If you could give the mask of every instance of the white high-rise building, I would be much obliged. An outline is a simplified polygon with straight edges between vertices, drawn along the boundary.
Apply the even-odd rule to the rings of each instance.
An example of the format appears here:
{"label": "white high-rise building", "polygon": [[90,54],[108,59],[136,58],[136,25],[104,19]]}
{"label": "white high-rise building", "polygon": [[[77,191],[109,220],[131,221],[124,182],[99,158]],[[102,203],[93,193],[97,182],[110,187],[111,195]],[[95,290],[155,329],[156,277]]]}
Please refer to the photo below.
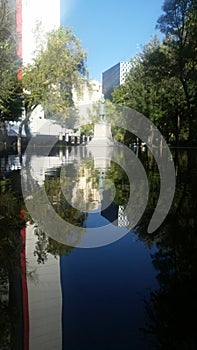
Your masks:
{"label": "white high-rise building", "polygon": [[[24,65],[31,62],[35,51],[38,46],[38,38],[43,37],[47,32],[60,26],[60,0],[8,0],[9,5],[16,13],[16,28],[18,35],[19,39],[18,46],[18,55],[22,60]],[[40,23],[40,32],[39,34],[37,28]]]}
{"label": "white high-rise building", "polygon": [[[18,55],[21,59],[24,66],[31,62],[36,53],[36,51],[39,47],[40,41],[44,40],[45,34],[50,31],[59,27],[60,27],[60,0],[8,0],[10,7],[12,7],[16,13],[16,28],[19,40],[18,43]],[[82,123],[88,119],[88,112],[87,112],[94,103],[99,100],[102,92],[101,85],[98,81],[94,80],[89,81],[89,87],[85,82],[82,87],[80,95],[73,91],[73,99],[76,107],[78,108],[80,120]],[[44,113],[43,109],[39,106],[32,112],[31,120],[33,123],[32,127],[34,132],[38,131],[40,126],[45,122]],[[50,133],[51,133],[54,128],[50,128]],[[55,134],[58,132],[55,129]]]}
{"label": "white high-rise building", "polygon": [[[17,53],[21,60],[23,65],[24,66],[32,62],[33,57],[36,55],[36,51],[45,38],[46,33],[54,29],[60,28],[60,0],[8,0],[8,3],[11,8],[13,8],[13,13],[15,13],[16,26],[16,30],[18,35],[18,48]],[[39,106],[33,111],[32,115],[32,119],[38,120],[40,123],[40,119],[44,119],[44,111]]]}
{"label": "white high-rise building", "polygon": [[[39,44],[39,36],[41,40],[47,32],[57,28],[60,26],[60,0],[22,0],[22,40],[23,62],[24,65],[31,62],[34,52]],[[40,22],[40,27],[39,34],[36,31],[37,26]]]}

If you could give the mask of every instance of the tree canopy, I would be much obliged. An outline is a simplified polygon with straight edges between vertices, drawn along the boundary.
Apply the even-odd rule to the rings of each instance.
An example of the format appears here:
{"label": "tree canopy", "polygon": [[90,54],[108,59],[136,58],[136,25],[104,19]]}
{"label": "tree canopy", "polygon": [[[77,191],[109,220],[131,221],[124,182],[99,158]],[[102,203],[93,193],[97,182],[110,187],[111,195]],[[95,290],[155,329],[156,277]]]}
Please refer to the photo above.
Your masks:
{"label": "tree canopy", "polygon": [[28,122],[32,112],[40,104],[51,115],[59,113],[63,115],[63,120],[70,116],[65,111],[74,106],[72,94],[73,88],[77,91],[80,89],[81,83],[87,75],[86,67],[85,63],[86,59],[86,53],[82,48],[79,40],[69,28],[60,27],[60,28],[52,31],[47,34],[46,40],[46,44],[42,45],[30,64],[23,68],[21,81],[23,89],[24,104],[26,115],[24,120],[24,124]]}
{"label": "tree canopy", "polygon": [[161,42],[155,38],[143,48],[142,52],[131,60],[132,66],[125,83],[116,90],[113,95],[113,102],[124,105],[137,110],[152,120],[161,131],[166,138],[167,142],[180,142],[190,141],[190,143],[197,141],[196,136],[197,125],[196,116],[196,88],[197,68],[196,41],[197,35],[196,31],[197,25],[197,4],[195,0],[165,0],[163,7],[163,13],[158,20],[157,27],[165,36]]}
{"label": "tree canopy", "polygon": [[16,53],[17,51],[17,37],[15,29],[15,25],[14,14],[7,4],[7,0],[1,0],[0,3],[0,63],[1,61],[0,70],[0,118],[1,126],[4,127],[6,120],[11,121],[16,120],[20,117],[21,111],[21,101],[19,93],[19,84],[17,76],[19,68],[21,63]]}

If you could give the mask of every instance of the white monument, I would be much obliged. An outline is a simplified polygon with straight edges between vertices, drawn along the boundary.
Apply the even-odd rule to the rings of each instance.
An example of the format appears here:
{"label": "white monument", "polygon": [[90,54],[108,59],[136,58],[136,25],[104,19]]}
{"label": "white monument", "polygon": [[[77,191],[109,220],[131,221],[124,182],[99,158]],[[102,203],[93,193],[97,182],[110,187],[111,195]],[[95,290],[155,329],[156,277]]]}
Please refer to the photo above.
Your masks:
{"label": "white monument", "polygon": [[106,108],[105,101],[103,93],[100,99],[99,113],[100,121],[97,123],[95,123],[94,130],[94,135],[92,140],[88,143],[87,148],[90,153],[94,159],[94,168],[99,171],[99,188],[100,200],[102,203],[106,175],[106,171],[110,168],[112,155],[115,144],[112,138],[111,129],[111,124],[107,123],[105,118],[106,114]]}
{"label": "white monument", "polygon": [[90,147],[103,147],[114,146],[114,142],[112,138],[111,130],[111,126],[110,124],[106,122],[105,118],[106,112],[106,108],[105,101],[103,93],[100,99],[99,113],[100,121],[97,123],[95,123],[94,130],[94,134],[93,138],[89,143],[87,146]]}

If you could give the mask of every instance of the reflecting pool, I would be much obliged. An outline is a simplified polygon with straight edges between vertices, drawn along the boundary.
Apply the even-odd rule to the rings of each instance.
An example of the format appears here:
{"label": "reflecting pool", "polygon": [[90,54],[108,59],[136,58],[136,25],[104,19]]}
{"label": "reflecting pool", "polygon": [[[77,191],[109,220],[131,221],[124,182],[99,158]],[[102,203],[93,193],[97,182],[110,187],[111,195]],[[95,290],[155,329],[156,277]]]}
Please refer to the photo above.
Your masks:
{"label": "reflecting pool", "polygon": [[[196,180],[197,176],[197,149],[171,149],[176,171],[176,190],[171,210],[162,225],[153,233],[147,233],[147,228],[157,203],[159,195],[160,181],[158,169],[150,153],[140,151],[136,156],[142,164],[147,177],[149,191],[145,211],[134,228],[129,229],[132,218],[125,209],[133,190],[128,177],[124,170],[109,157],[105,164],[98,163],[86,154],[84,146],[65,148],[54,148],[48,156],[35,149],[31,156],[2,153],[0,160],[0,328],[0,349],[29,350],[61,349],[65,350],[130,349],[134,350],[159,349],[195,349],[197,345],[197,326],[193,319],[197,312],[197,220],[196,216],[197,196]],[[69,224],[66,229],[60,232],[57,224],[50,215],[49,207],[65,222]],[[97,235],[97,244],[88,246],[92,235]],[[32,191],[32,195],[24,197],[25,186]],[[43,190],[49,202],[41,202]],[[143,182],[136,191],[144,191]],[[36,214],[33,218],[27,208]]]}

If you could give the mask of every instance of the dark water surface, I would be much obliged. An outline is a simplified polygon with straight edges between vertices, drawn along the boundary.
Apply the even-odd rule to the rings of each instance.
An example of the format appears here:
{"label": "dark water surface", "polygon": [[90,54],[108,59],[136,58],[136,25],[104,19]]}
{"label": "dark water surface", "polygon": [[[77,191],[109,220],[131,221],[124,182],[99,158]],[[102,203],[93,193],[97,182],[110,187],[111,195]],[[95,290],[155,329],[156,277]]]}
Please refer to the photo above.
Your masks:
{"label": "dark water surface", "polygon": [[[44,187],[51,204],[60,217],[78,227],[90,228],[99,227],[101,231],[107,224],[124,231],[129,224],[125,210],[130,192],[129,180],[124,171],[116,164],[112,162],[104,169],[98,169],[92,160],[85,161],[79,146],[74,152],[70,149],[54,150],[48,158],[35,153],[29,158],[12,154],[1,154],[0,165],[0,349],[33,350],[84,350],[101,350],[191,349],[197,349],[197,210],[197,149],[172,149],[176,172],[176,191],[171,209],[166,219],[156,232],[148,235],[147,228],[158,199],[160,184],[158,170],[153,158],[146,150],[138,155],[145,169],[149,184],[149,197],[145,212],[136,227],[118,240],[110,244],[94,248],[75,248],[59,242],[52,237],[47,236],[39,222],[34,223],[26,209],[21,187],[21,167],[29,169],[25,176],[28,186],[36,183],[37,191]],[[111,205],[105,206],[106,195],[115,190]],[[39,209],[41,217],[46,213],[41,202]],[[62,188],[59,182],[64,169],[64,182]],[[85,237],[78,237],[79,241]]]}

